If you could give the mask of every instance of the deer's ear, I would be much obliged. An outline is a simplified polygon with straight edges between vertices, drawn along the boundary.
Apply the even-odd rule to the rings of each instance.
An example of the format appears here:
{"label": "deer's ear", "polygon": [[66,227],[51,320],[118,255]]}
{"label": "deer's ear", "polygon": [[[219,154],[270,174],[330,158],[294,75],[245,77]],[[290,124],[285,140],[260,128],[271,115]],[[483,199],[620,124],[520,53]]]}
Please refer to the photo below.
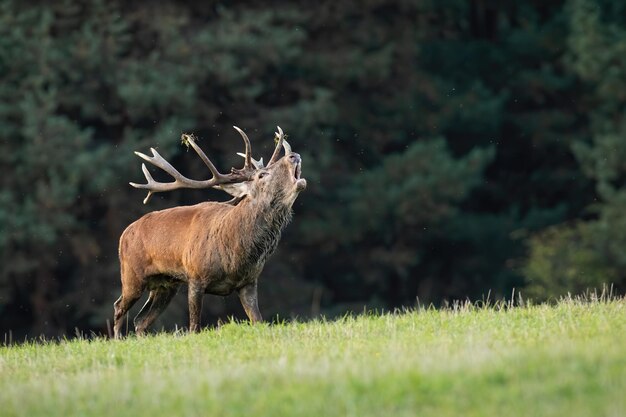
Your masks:
{"label": "deer's ear", "polygon": [[242,197],[249,194],[251,182],[249,181],[244,181],[246,182],[227,184],[222,184],[215,187],[222,190],[226,192],[234,197]]}

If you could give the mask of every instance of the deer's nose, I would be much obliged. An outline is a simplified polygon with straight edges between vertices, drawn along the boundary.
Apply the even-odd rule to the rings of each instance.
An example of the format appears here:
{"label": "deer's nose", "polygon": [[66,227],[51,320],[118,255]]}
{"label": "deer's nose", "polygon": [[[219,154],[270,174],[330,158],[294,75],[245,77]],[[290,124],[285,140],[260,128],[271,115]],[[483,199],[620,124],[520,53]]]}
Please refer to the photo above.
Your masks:
{"label": "deer's nose", "polygon": [[297,164],[297,163],[301,162],[301,158],[299,154],[297,153],[291,153],[289,156],[289,158],[292,162]]}

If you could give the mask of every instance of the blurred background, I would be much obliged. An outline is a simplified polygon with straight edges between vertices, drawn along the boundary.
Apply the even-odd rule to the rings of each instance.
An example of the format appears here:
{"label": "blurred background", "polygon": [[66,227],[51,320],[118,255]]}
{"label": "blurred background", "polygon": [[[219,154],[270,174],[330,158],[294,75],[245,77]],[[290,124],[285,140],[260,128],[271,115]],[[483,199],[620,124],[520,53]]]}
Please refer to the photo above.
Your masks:
{"label": "blurred background", "polygon": [[[227,200],[228,196],[213,192],[185,190],[159,195],[143,206],[144,192],[130,188],[128,181],[144,182],[139,160],[132,152],[154,146],[186,175],[203,180],[210,175],[197,156],[180,145],[181,132],[195,132],[202,147],[222,171],[242,164],[243,143],[231,125],[242,127],[252,139],[254,158],[271,156],[275,126],[284,128],[295,151],[303,156],[303,174],[309,185],[294,205],[295,215],[260,279],[260,307],[267,319],[343,314],[465,299],[509,297],[513,289],[538,302],[611,284],[621,293],[626,283],[626,2],[619,0],[518,1],[458,0],[264,1],[223,2],[1,1],[0,9],[0,336],[11,330],[13,337],[74,334],[75,329],[104,333],[120,288],[117,243],[123,228],[148,211],[208,200]],[[236,297],[205,297],[203,325],[244,315]],[[155,328],[187,326],[186,291],[182,290]]]}

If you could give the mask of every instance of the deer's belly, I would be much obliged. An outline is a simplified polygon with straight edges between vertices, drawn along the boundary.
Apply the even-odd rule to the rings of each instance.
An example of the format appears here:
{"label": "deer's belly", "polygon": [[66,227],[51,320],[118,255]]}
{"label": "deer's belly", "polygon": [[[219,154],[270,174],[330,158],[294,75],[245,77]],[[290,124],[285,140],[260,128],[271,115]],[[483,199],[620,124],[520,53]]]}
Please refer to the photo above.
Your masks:
{"label": "deer's belly", "polygon": [[233,275],[227,275],[223,276],[218,279],[211,280],[206,283],[205,292],[206,294],[221,295],[228,295],[240,288],[256,281],[261,270],[256,270],[247,271],[249,274]]}
{"label": "deer's belly", "polygon": [[220,280],[222,281],[212,282],[206,287],[205,292],[207,294],[225,296],[230,294],[237,289],[242,287],[245,283],[242,284],[238,281],[224,280]]}

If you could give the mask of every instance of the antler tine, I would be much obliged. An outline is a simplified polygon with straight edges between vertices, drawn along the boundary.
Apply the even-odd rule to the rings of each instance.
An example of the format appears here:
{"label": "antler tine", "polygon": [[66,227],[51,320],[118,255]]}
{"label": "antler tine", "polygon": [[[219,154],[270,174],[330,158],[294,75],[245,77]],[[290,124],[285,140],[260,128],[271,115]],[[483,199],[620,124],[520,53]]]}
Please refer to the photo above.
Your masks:
{"label": "antler tine", "polygon": [[214,165],[202,150],[195,142],[194,136],[189,134],[182,134],[181,137],[182,142],[186,145],[191,145],[196,152],[200,157],[212,173],[214,178],[221,178],[225,176],[219,172]]}
{"label": "antler tine", "polygon": [[280,153],[281,148],[283,147],[284,135],[284,134],[280,126],[277,126],[278,132],[274,134],[278,139],[275,149],[269,162],[267,166],[269,166],[276,162]]}
{"label": "antler tine", "polygon": [[286,141],[288,140],[283,139],[283,146],[285,150],[285,154],[288,155],[292,153],[292,150],[290,144]]}
{"label": "antler tine", "polygon": [[[258,159],[260,160],[256,160],[253,158],[251,158],[252,164],[255,169],[259,169],[264,167],[263,162],[263,158]],[[247,156],[243,153],[239,152],[237,152],[237,156],[238,155],[245,158]]]}
{"label": "antler tine", "polygon": [[[148,189],[152,185],[156,183],[150,173],[145,164],[146,163],[142,163],[142,170],[145,176],[148,183],[146,184],[140,184],[129,182],[130,185],[136,188],[143,189]],[[146,205],[153,193],[154,192],[149,190],[148,194],[142,202]],[[142,154],[138,152],[134,152],[138,155],[143,158],[150,158],[146,155]]]}
{"label": "antler tine", "polygon": [[254,169],[253,163],[251,155],[251,146],[250,141],[248,137],[243,130],[236,126],[233,126],[234,129],[237,130],[242,137],[245,143],[245,153],[244,157],[245,161],[244,165],[244,169]]}

